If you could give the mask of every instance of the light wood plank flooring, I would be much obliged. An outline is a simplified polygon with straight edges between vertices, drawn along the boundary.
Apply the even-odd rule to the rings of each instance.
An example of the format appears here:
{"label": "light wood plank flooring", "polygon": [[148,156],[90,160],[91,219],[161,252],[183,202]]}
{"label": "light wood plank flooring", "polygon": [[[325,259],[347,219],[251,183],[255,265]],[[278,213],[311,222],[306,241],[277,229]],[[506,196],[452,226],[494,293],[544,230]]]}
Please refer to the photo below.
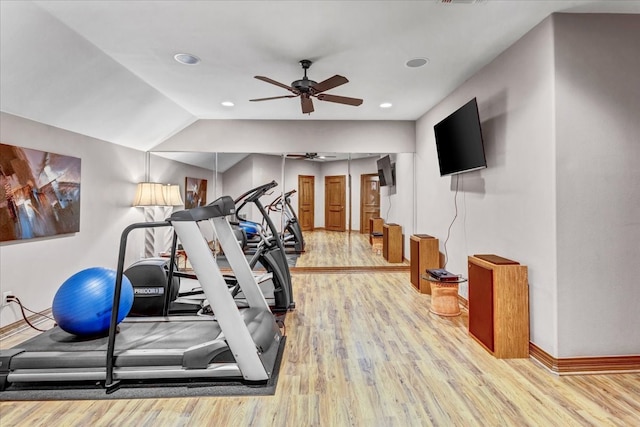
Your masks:
{"label": "light wood plank flooring", "polygon": [[[531,359],[499,360],[492,357],[468,336],[466,311],[459,317],[447,318],[434,315],[428,311],[430,296],[417,293],[409,283],[409,273],[369,272],[345,274],[293,274],[296,310],[286,316],[287,345],[275,396],[141,400],[26,402],[0,402],[0,423],[2,427],[19,426],[309,426],[637,426],[640,419],[640,374],[620,374],[557,377]],[[3,342],[3,348],[25,338],[24,334]]]}
{"label": "light wood plank flooring", "polygon": [[369,236],[358,232],[340,232],[321,230],[304,233],[306,251],[300,255],[296,263],[295,267],[350,267],[354,266],[375,267],[396,267],[403,266],[408,268],[409,264],[406,261],[402,263],[388,263],[381,254],[375,254],[369,242]]}

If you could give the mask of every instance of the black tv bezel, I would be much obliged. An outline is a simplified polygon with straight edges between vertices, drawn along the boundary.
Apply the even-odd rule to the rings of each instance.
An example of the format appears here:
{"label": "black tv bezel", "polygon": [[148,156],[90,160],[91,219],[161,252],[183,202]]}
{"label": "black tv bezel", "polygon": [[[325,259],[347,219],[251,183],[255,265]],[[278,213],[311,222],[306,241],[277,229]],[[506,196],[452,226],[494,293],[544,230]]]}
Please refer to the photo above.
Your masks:
{"label": "black tv bezel", "polygon": [[[434,126],[434,133],[439,166],[440,176],[442,177],[455,175],[463,173],[470,172],[487,168],[486,154],[484,146],[484,140],[477,102],[477,98],[474,97],[435,125]],[[441,148],[445,145],[442,136],[438,137],[438,129],[452,120],[458,118],[462,111],[469,107],[470,105],[474,106],[476,120],[470,123],[477,127],[478,138],[471,142],[467,141],[459,145],[464,145],[465,147],[472,146],[476,149],[480,148],[482,155],[482,162],[475,161],[468,165],[461,165],[459,157],[456,166],[443,170],[443,164],[451,163],[451,150],[445,151]]]}

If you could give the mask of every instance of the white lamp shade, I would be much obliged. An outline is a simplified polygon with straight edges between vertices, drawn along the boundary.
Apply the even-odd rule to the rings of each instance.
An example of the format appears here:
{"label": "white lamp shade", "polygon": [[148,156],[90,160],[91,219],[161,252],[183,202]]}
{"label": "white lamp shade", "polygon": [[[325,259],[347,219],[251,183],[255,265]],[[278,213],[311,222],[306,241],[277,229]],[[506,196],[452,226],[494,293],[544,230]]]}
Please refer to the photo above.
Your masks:
{"label": "white lamp shade", "polygon": [[142,182],[137,185],[136,194],[133,205],[137,207],[152,206],[166,206],[163,190],[163,185],[160,183],[146,182]]}
{"label": "white lamp shade", "polygon": [[184,205],[183,201],[180,194],[180,190],[178,185],[167,184],[163,186],[164,196],[165,201],[167,206],[177,206]]}

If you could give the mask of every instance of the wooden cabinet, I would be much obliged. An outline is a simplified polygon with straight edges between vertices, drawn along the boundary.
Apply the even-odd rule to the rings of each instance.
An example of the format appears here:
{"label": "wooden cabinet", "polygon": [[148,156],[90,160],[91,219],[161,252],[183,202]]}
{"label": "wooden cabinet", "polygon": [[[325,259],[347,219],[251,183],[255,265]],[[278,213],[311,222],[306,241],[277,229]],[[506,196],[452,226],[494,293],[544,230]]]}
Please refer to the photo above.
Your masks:
{"label": "wooden cabinet", "polygon": [[391,223],[383,225],[383,255],[386,260],[391,263],[399,263],[403,262],[402,226],[396,224]]}
{"label": "wooden cabinet", "polygon": [[469,292],[468,296],[469,310],[469,331],[470,335],[497,358],[529,358],[529,299],[527,267],[513,261],[494,255],[475,255],[468,258],[468,278]]}
{"label": "wooden cabinet", "polygon": [[373,244],[375,237],[382,236],[383,232],[383,228],[384,220],[381,218],[378,217],[374,218],[369,218],[369,234],[370,244]]}
{"label": "wooden cabinet", "polygon": [[435,269],[440,268],[439,240],[429,235],[423,234],[415,234],[410,237],[410,242],[411,282],[414,287],[422,293],[431,294],[431,287],[429,282],[420,276],[426,274],[426,269]]}

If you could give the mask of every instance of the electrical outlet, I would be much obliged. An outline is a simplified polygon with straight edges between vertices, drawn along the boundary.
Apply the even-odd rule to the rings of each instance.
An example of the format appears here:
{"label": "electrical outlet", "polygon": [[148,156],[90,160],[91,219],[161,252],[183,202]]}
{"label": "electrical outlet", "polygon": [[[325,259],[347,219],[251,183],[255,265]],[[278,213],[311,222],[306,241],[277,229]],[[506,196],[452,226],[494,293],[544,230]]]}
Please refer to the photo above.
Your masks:
{"label": "electrical outlet", "polygon": [[8,298],[11,296],[15,296],[14,295],[12,291],[7,291],[2,293],[2,306],[5,306],[9,304]]}

